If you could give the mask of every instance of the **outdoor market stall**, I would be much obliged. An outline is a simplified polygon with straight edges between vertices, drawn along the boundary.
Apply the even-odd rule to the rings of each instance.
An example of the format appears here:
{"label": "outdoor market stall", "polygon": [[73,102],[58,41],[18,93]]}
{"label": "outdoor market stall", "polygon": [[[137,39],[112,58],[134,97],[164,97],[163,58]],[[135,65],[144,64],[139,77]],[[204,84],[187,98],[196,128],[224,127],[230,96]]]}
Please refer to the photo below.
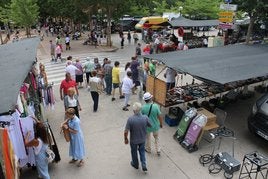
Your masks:
{"label": "outdoor market stall", "polygon": [[148,91],[154,95],[155,101],[163,106],[172,106],[172,105],[202,98],[248,85],[257,82],[267,80],[268,54],[268,45],[244,45],[238,44],[236,45],[231,45],[222,47],[210,48],[199,48],[186,51],[178,51],[166,53],[147,55],[142,57],[149,59],[153,59],[163,63],[167,66],[175,70],[180,73],[188,74],[204,82],[201,84],[193,84],[185,86],[180,86],[172,90],[167,91],[165,82],[164,81],[152,76],[148,76],[146,84],[147,91]]}
{"label": "outdoor market stall", "polygon": [[29,139],[30,140],[34,138],[34,122],[31,116],[34,116],[47,125],[47,131],[51,139],[49,140],[50,146],[53,150],[55,154],[55,162],[59,162],[60,158],[56,143],[51,129],[49,125],[45,120],[45,115],[44,108],[48,106],[52,106],[54,102],[53,91],[51,86],[47,84],[44,66],[41,64],[39,67],[40,74],[37,69],[36,56],[37,48],[40,40],[37,38],[19,40],[18,42],[0,46],[1,61],[0,70],[0,76],[2,77],[0,98],[1,102],[0,111],[0,158],[0,178],[19,178],[19,168],[26,166],[35,166],[34,148],[30,147],[25,147],[24,140],[27,131],[31,131],[31,135]]}

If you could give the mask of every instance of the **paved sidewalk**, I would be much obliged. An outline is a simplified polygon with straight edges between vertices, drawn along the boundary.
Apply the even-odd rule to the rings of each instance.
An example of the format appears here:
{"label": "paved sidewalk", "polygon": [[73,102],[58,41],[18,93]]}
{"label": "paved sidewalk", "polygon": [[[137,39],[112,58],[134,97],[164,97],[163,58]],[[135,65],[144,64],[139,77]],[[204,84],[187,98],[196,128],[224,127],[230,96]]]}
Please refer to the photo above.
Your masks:
{"label": "paved sidewalk", "polygon": [[[54,86],[54,91],[56,99],[55,109],[46,109],[47,117],[51,125],[58,145],[62,160],[57,164],[51,164],[49,168],[51,179],[71,179],[75,178],[84,179],[138,179],[136,178],[150,179],[223,179],[223,171],[216,175],[211,175],[208,171],[208,167],[200,165],[198,160],[201,154],[211,153],[213,145],[201,140],[200,150],[193,153],[189,153],[176,142],[172,137],[177,127],[170,127],[164,123],[164,127],[160,131],[161,157],[157,156],[154,149],[151,154],[146,154],[148,166],[148,172],[146,175],[141,169],[137,170],[130,166],[130,146],[124,144],[123,135],[124,128],[128,117],[133,114],[132,110],[128,111],[122,111],[123,100],[118,99],[119,94],[116,94],[117,99],[112,103],[111,97],[104,94],[100,94],[99,111],[93,114],[93,104],[90,94],[85,88],[79,89],[80,93],[79,97],[82,108],[80,113],[82,129],[84,134],[86,150],[85,166],[79,168],[74,165],[67,163],[70,159],[68,155],[69,145],[64,139],[59,127],[64,117],[64,110],[63,103],[59,97],[59,86]],[[235,158],[241,162],[244,154],[257,150],[263,153],[267,153],[267,144],[251,135],[246,129],[246,118],[255,99],[251,99],[246,101],[240,101],[239,103],[228,106],[226,110],[228,114],[227,125],[236,131],[237,137],[235,145]],[[97,52],[105,51],[111,49],[101,46],[96,48],[93,46],[82,46],[83,39],[77,41],[71,41],[71,51],[63,51],[63,56],[76,53]],[[49,59],[49,52],[47,46],[49,46],[49,40],[55,38],[46,38],[41,43],[38,53],[38,59],[42,60]],[[224,139],[220,149],[215,151],[216,154],[220,151],[226,151],[231,154],[232,150],[232,140]],[[37,177],[36,172],[26,168],[22,170],[22,179],[33,179]],[[140,100],[139,95],[133,95],[130,101],[131,106],[135,102]],[[239,172],[235,172],[234,178],[238,178]],[[167,109],[161,108],[164,115]]]}

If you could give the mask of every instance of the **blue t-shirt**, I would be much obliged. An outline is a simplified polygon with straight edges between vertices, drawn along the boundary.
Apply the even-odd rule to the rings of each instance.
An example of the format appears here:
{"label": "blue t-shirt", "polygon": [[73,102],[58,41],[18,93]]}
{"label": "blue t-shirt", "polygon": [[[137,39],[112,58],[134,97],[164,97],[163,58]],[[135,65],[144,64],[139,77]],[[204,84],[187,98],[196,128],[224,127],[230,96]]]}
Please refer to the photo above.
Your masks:
{"label": "blue t-shirt", "polygon": [[140,144],[145,142],[146,138],[146,128],[151,125],[148,117],[140,113],[138,114],[134,114],[133,116],[129,117],[127,123],[125,127],[125,131],[126,130],[130,131],[130,143],[135,144]]}

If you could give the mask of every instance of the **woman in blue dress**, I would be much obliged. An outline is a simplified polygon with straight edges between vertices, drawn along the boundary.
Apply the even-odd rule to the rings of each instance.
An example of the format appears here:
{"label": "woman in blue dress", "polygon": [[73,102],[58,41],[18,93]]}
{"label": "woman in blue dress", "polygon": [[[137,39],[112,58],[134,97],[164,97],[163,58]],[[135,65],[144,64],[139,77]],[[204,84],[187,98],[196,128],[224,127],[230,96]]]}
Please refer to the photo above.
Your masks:
{"label": "woman in blue dress", "polygon": [[70,131],[70,139],[69,156],[72,157],[71,161],[68,163],[75,163],[78,161],[80,162],[76,165],[79,167],[83,166],[84,162],[83,159],[85,155],[84,140],[82,131],[80,125],[80,120],[75,114],[75,110],[72,108],[68,108],[66,111],[66,115],[67,119],[62,123],[62,127]]}
{"label": "woman in blue dress", "polygon": [[34,147],[35,157],[36,165],[39,177],[37,178],[50,179],[50,177],[48,171],[48,163],[46,151],[48,147],[48,138],[45,126],[41,123],[36,120],[36,132],[35,137],[34,139],[30,141],[28,140],[30,136],[30,132],[27,132],[27,134],[25,138],[25,146],[28,147]]}

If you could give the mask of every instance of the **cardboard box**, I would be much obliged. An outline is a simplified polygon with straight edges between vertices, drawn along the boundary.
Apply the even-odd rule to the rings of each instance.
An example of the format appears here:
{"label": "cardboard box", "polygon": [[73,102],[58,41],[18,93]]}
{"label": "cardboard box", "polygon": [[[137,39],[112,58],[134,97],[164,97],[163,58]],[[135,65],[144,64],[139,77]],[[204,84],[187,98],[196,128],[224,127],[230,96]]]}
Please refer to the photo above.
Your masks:
{"label": "cardboard box", "polygon": [[197,108],[197,113],[200,114],[202,114],[206,116],[207,118],[207,122],[206,126],[208,126],[212,124],[215,124],[216,122],[216,115],[203,108],[199,108],[198,110]]}

